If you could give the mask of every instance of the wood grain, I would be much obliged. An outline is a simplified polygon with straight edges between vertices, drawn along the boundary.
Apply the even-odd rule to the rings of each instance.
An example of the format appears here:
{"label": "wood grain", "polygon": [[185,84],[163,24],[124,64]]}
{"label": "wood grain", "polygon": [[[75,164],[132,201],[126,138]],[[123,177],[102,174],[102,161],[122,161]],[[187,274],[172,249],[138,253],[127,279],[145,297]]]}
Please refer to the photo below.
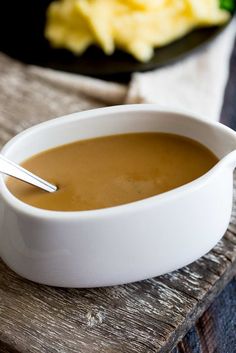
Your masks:
{"label": "wood grain", "polygon": [[[236,273],[236,206],[234,206],[230,226],[223,238],[212,251],[194,263],[178,271],[156,278],[123,286],[87,290],[54,288],[33,283],[23,279],[16,275],[0,261],[0,353],[152,353],[168,353],[203,313],[209,305]],[[49,83],[38,80],[25,67],[13,64],[9,68],[2,57],[0,68],[0,144],[4,143],[12,136],[26,127],[60,113],[84,109],[92,106],[102,106],[101,102],[79,97]]]}

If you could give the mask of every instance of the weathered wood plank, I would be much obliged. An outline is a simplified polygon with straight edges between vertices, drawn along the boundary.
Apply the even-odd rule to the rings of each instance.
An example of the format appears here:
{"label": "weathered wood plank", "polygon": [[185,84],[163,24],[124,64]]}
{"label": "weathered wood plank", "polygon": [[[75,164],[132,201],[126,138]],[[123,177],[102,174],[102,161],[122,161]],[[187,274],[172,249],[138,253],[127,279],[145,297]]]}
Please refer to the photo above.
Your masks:
{"label": "weathered wood plank", "polygon": [[[236,206],[234,206],[231,222],[228,230],[224,237],[211,252],[192,264],[178,271],[153,279],[123,286],[84,290],[54,288],[35,284],[19,277],[10,270],[0,261],[0,353],[7,353],[114,353],[168,353],[202,314],[208,306],[236,273]],[[5,58],[0,58],[0,144],[6,142],[12,135],[33,124],[53,116],[87,108],[91,106],[102,106],[101,102],[92,101],[77,97],[75,93],[65,92],[60,88],[34,78],[31,72],[22,66],[12,64],[12,68],[6,67]]]}

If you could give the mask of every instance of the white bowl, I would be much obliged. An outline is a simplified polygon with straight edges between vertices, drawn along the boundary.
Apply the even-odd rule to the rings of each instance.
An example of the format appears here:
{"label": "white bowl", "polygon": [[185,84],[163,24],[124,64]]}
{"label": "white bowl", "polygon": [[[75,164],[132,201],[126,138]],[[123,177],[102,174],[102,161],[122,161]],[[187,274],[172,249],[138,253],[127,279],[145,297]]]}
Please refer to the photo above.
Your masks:
{"label": "white bowl", "polygon": [[133,132],[149,132],[158,131],[178,134],[195,139],[211,149],[220,159],[216,166],[203,176],[192,182],[168,192],[133,203],[100,210],[72,212],[61,212],[42,210],[28,205],[15,198],[8,190],[5,184],[4,177],[0,177],[1,210],[0,215],[0,255],[5,263],[18,274],[33,281],[55,286],[72,287],[91,287],[121,284],[141,280],[166,273],[177,269],[194,261],[206,253],[216,244],[226,231],[231,216],[233,187],[233,170],[236,165],[236,132],[218,123],[210,123],[183,113],[172,112],[160,109],[155,105],[124,105],[77,113],[43,123],[27,130],[13,138],[2,150],[3,154],[18,163],[35,154],[52,147],[78,140],[113,134]]}

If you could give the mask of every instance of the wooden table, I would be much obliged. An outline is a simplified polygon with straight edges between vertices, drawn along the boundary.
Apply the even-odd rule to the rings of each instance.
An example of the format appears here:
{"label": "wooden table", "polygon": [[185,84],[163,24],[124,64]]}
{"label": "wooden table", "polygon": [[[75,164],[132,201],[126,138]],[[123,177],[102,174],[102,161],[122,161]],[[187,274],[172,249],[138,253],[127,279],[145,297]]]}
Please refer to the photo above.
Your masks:
{"label": "wooden table", "polygon": [[[38,285],[18,277],[0,261],[0,353],[7,353],[66,353],[96,353],[168,353],[177,344],[225,286],[236,274],[236,206],[235,204],[228,230],[223,238],[212,251],[194,263],[182,269],[160,277],[128,285],[107,288],[83,290],[79,289],[61,289]],[[235,104],[236,76],[236,49],[231,69],[232,76],[228,86],[222,118],[224,122],[229,122],[236,126]],[[17,122],[12,116],[13,122],[0,116],[0,138],[1,144],[12,135],[31,123],[26,120]]]}

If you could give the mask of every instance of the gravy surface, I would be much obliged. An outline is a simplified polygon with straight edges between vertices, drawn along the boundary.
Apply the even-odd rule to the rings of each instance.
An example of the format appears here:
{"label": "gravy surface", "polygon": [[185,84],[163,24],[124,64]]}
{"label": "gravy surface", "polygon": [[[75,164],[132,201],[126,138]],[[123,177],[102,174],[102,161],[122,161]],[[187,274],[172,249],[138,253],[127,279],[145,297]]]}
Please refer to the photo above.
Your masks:
{"label": "gravy surface", "polygon": [[56,184],[60,189],[54,193],[49,193],[12,178],[8,178],[7,185],[12,194],[24,202],[36,207],[49,210],[66,211],[73,211],[98,209],[120,205],[147,198],[170,190],[192,181],[209,171],[218,161],[217,157],[205,147],[199,143],[190,139],[173,134],[159,133],[135,133],[131,134],[115,135],[80,141],[50,149],[34,156],[24,162],[22,166],[50,182]]}

